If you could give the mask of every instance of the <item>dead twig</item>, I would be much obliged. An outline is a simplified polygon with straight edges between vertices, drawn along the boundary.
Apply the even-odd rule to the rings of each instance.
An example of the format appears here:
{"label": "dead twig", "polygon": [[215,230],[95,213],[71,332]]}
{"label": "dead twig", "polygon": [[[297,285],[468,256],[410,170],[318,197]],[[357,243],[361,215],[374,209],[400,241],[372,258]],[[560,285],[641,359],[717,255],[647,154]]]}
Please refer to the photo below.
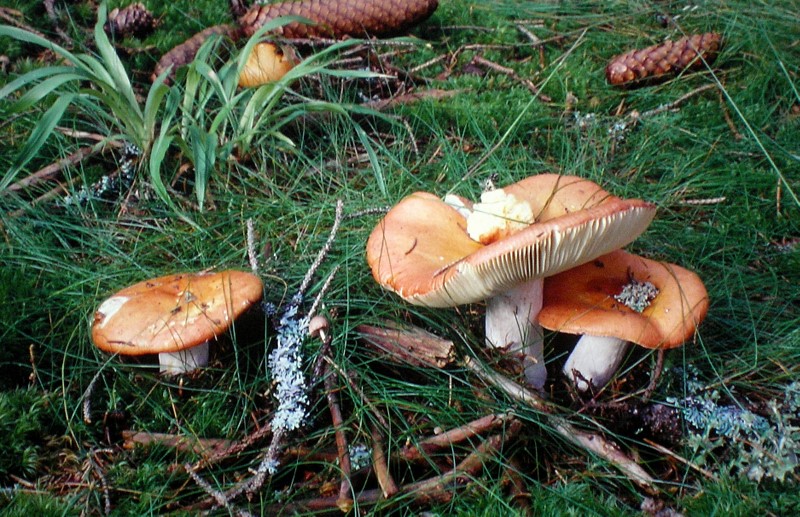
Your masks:
{"label": "dead twig", "polygon": [[[522,427],[522,422],[513,419],[504,431],[489,437],[450,471],[400,487],[393,498],[406,504],[410,501],[414,504],[425,505],[436,503],[445,503],[451,500],[455,490],[471,481],[486,464],[487,460],[497,454],[503,445],[517,436]],[[265,506],[261,510],[266,514],[286,514],[319,512],[337,509],[338,495],[303,500],[286,504]],[[355,495],[354,502],[360,507],[372,505],[385,499],[382,488],[361,491]]]}
{"label": "dead twig", "polygon": [[54,4],[54,0],[44,0],[43,4],[48,17],[52,24],[54,29],[63,42],[70,47],[73,46],[73,41],[69,35],[61,28],[59,18],[55,10]]}
{"label": "dead twig", "polygon": [[651,373],[651,377],[647,387],[646,387],[642,396],[642,402],[646,403],[649,401],[657,385],[663,370],[665,353],[665,350],[662,348],[657,351],[656,365]]}
{"label": "dead twig", "polygon": [[[205,457],[210,458],[220,453],[229,451],[235,444],[229,440],[219,439],[198,438],[196,437],[161,433],[139,432],[127,430],[122,432],[123,442],[123,448],[127,449],[131,449],[138,445],[147,446],[154,444],[173,448],[179,451],[191,452]],[[199,466],[193,466],[193,470],[197,470]]]}
{"label": "dead twig", "polygon": [[516,71],[511,68],[503,66],[487,59],[479,55],[475,55],[471,61],[475,64],[490,69],[501,74],[506,75],[522,85],[532,92],[534,96],[545,102],[550,102],[553,100],[548,96],[542,94],[537,86],[529,79],[521,77]]}
{"label": "dead twig", "polygon": [[4,195],[11,193],[15,193],[47,181],[60,179],[60,174],[63,169],[69,166],[77,163],[103,149],[103,146],[84,146],[64,158],[50,164],[22,179],[8,186],[2,193]]}
{"label": "dead twig", "polygon": [[243,517],[250,517],[252,514],[233,505],[231,503],[224,493],[214,489],[197,473],[193,470],[192,465],[188,464],[184,464],[184,468],[189,475],[195,482],[199,486],[216,502],[218,506],[226,508],[231,514]]}
{"label": "dead twig", "polygon": [[708,479],[715,481],[719,479],[711,472],[693,463],[687,459],[677,454],[671,450],[649,439],[645,438],[643,441],[660,453],[668,456],[680,462],[701,474]]}
{"label": "dead twig", "polygon": [[574,444],[602,458],[614,466],[640,487],[651,493],[657,493],[654,479],[640,466],[625,454],[621,450],[615,443],[607,440],[600,435],[578,429],[563,418],[554,414],[554,406],[548,403],[538,395],[496,372],[488,370],[469,357],[464,357],[464,365],[484,381],[502,390],[509,396],[544,414],[548,422],[556,432]]}
{"label": "dead twig", "polygon": [[92,424],[91,411],[91,398],[96,384],[102,373],[102,368],[96,372],[96,373],[91,380],[83,394],[83,417],[84,423],[88,424]]}
{"label": "dead twig", "polygon": [[382,357],[399,364],[414,366],[441,369],[455,362],[455,344],[417,327],[410,325],[398,326],[392,323],[385,323],[384,328],[370,325],[358,325],[356,330],[365,342],[376,350]]}
{"label": "dead twig", "polygon": [[488,431],[507,424],[515,418],[512,413],[500,413],[485,416],[464,425],[430,437],[423,440],[416,446],[405,446],[399,453],[400,457],[410,462],[423,460],[428,456],[438,450],[449,448],[456,444],[478,436]]}
{"label": "dead twig", "polygon": [[344,424],[337,394],[338,387],[335,385],[333,372],[327,368],[324,377],[324,383],[326,390],[326,395],[332,422],[339,459],[339,466],[341,473],[341,480],[337,505],[343,513],[347,513],[353,508],[353,501],[351,496],[352,488],[350,480],[351,466],[348,443],[344,430]]}
{"label": "dead twig", "polygon": [[371,428],[372,448],[372,467],[382,491],[383,498],[389,498],[395,495],[399,490],[388,468],[388,459],[385,454],[383,444],[383,438],[377,427],[374,424]]}
{"label": "dead twig", "polygon": [[734,137],[734,139],[738,141],[744,138],[742,134],[738,130],[729,112],[725,98],[722,93],[722,89],[718,89],[717,91],[722,112],[725,121]]}
{"label": "dead twig", "polygon": [[25,30],[42,38],[46,38],[46,36],[32,27],[20,21],[24,16],[22,12],[18,10],[6,7],[0,7],[0,18],[10,24],[18,28]]}

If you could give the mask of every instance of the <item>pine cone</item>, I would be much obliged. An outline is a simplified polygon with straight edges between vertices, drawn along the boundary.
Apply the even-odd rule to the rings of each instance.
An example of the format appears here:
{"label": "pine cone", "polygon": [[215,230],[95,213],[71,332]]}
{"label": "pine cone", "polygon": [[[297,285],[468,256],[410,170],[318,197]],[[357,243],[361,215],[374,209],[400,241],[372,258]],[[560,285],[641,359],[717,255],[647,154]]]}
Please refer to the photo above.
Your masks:
{"label": "pine cone", "polygon": [[122,9],[116,8],[109,13],[107,21],[104,27],[105,31],[110,34],[119,37],[123,37],[135,35],[141,35],[153,30],[156,25],[156,21],[153,16],[142,3],[133,3]]}
{"label": "pine cone", "polygon": [[676,41],[670,41],[643,49],[630,51],[613,58],[606,68],[606,78],[611,85],[625,85],[648,78],[656,78],[688,68],[694,68],[701,67],[703,62],[698,56],[698,52],[705,61],[710,63],[715,59],[721,44],[721,35],[716,33],[707,33],[682,38]]}

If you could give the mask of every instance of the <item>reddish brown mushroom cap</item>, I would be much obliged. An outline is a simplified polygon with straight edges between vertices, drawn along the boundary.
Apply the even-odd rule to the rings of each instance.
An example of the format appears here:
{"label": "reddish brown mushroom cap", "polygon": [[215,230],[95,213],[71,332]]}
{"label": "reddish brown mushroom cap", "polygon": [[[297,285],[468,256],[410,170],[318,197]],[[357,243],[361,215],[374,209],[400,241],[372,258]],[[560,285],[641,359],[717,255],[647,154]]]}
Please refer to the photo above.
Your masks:
{"label": "reddish brown mushroom cap", "polygon": [[225,271],[216,273],[187,273],[171,275],[141,282],[123,289],[103,302],[95,313],[92,329],[92,338],[96,346],[105,352],[136,355],[176,352],[202,344],[228,329],[234,319],[262,297],[263,289],[261,280],[255,275],[239,271]]}
{"label": "reddish brown mushroom cap", "polygon": [[455,208],[427,192],[412,194],[391,209],[370,235],[367,245],[367,260],[377,282],[412,303],[436,307],[445,307],[485,300],[526,280],[549,276],[583,263],[629,243],[645,230],[654,216],[655,206],[640,200],[624,200],[611,195],[592,182],[578,177],[545,174],[531,177],[501,189],[528,204],[537,220],[525,228],[485,246],[471,239],[466,232],[467,220]]}
{"label": "reddish brown mushroom cap", "polygon": [[[705,317],[710,303],[703,283],[695,273],[673,264],[661,263],[618,250],[585,264],[545,279],[543,307],[538,316],[540,324],[547,329],[574,334],[615,337],[649,348],[677,348],[692,336],[697,326]],[[639,282],[651,282],[659,292],[641,314],[615,299],[632,278]]]}

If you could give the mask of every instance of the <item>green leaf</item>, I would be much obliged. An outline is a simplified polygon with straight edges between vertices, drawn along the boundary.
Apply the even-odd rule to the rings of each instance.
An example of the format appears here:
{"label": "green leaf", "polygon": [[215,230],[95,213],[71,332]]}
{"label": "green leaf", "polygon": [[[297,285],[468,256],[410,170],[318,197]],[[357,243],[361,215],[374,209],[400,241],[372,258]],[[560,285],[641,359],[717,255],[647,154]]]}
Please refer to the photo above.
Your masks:
{"label": "green leaf", "polygon": [[74,73],[62,73],[53,76],[39,83],[30,89],[18,100],[11,106],[11,110],[18,113],[25,111],[42,99],[48,95],[55,92],[59,86],[71,81],[80,80],[85,78],[84,74]]}
{"label": "green leaf", "polygon": [[195,171],[195,192],[198,204],[199,210],[203,212],[205,194],[210,174],[214,167],[217,156],[217,139],[215,135],[211,133],[207,133],[194,124],[189,131],[189,144]]}
{"label": "green leaf", "polygon": [[53,66],[32,70],[10,82],[0,89],[0,101],[20,88],[28,86],[37,82],[41,79],[50,76],[56,76],[67,73],[75,73],[76,68],[71,66]]}
{"label": "green leaf", "polygon": [[34,129],[31,133],[27,141],[21,150],[11,169],[0,182],[0,191],[5,190],[14,180],[16,176],[36,154],[50,135],[68,107],[72,102],[75,96],[74,94],[60,96],[41,118]]}
{"label": "green leaf", "polygon": [[37,45],[44,48],[51,50],[65,59],[75,64],[78,60],[76,56],[64,48],[42,37],[28,31],[5,25],[0,25],[0,36],[7,36],[20,41]]}
{"label": "green leaf", "polygon": [[368,136],[361,127],[354,123],[354,127],[359,139],[364,146],[368,156],[371,165],[380,191],[384,197],[388,198],[388,193],[382,167]]}
{"label": "green leaf", "polygon": [[107,36],[103,27],[107,18],[107,7],[104,1],[100,6],[98,10],[98,18],[94,29],[95,43],[100,54],[103,60],[104,65],[111,77],[119,95],[126,100],[131,107],[134,108],[140,119],[143,120],[143,116],[125,68]]}

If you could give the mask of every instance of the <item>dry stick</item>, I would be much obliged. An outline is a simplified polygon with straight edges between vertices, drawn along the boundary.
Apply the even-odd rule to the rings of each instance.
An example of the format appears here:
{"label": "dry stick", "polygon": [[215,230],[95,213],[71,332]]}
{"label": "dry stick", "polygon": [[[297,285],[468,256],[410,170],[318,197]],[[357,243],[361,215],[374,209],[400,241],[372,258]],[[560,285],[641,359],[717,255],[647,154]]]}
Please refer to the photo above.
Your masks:
{"label": "dry stick", "polygon": [[340,198],[336,204],[335,215],[335,219],[326,242],[307,272],[298,290],[297,294],[302,297],[307,289],[314,275],[330,251],[342,220],[343,218],[343,202]]}
{"label": "dry stick", "polygon": [[198,474],[193,469],[191,464],[184,464],[184,468],[189,475],[195,482],[199,486],[211,497],[215,500],[218,506],[226,508],[231,514],[246,517],[253,515],[244,510],[237,508],[231,504],[224,493],[214,489]]}
{"label": "dry stick", "polygon": [[17,18],[23,18],[23,13],[17,10],[5,7],[0,7],[0,19],[4,20],[8,23],[18,28],[21,28],[42,38],[46,38],[46,36],[32,27],[18,20]]}
{"label": "dry stick", "polygon": [[382,491],[383,498],[389,498],[396,494],[399,490],[388,468],[388,458],[386,457],[383,445],[383,438],[376,425],[371,425],[372,449],[372,467]]}
{"label": "dry stick", "polygon": [[352,390],[358,395],[361,402],[369,408],[373,415],[384,428],[388,428],[390,427],[388,422],[378,410],[378,409],[366,395],[363,391],[357,384],[350,374],[348,375],[335,363],[326,358],[328,365],[335,369],[339,375],[347,380]]}
{"label": "dry stick", "polygon": [[20,191],[45,181],[56,179],[65,167],[76,164],[88,156],[94,154],[102,149],[102,147],[94,146],[86,146],[80,148],[66,157],[58,160],[48,165],[36,172],[22,179],[7,187],[3,194],[6,194]]}
{"label": "dry stick", "polygon": [[96,384],[102,373],[102,369],[96,372],[83,394],[83,417],[84,423],[88,424],[92,424],[91,413],[91,397],[94,390]]}
{"label": "dry stick", "polygon": [[644,118],[664,112],[673,110],[679,107],[692,97],[708,90],[715,88],[717,85],[713,83],[709,83],[687,93],[680,97],[674,101],[661,105],[655,108],[641,113],[637,118]]}
{"label": "dry stick", "polygon": [[[158,444],[164,446],[173,448],[179,451],[188,451],[206,457],[211,458],[223,452],[229,451],[236,443],[223,439],[198,438],[190,436],[161,433],[123,431],[122,435],[123,439],[123,448],[129,449],[138,445],[147,446],[153,444]],[[194,471],[199,469],[200,461],[192,467]]]}
{"label": "dry stick", "polygon": [[90,453],[89,458],[88,458],[93,471],[98,478],[100,482],[103,493],[104,507],[104,515],[111,515],[111,503],[109,491],[109,486],[106,478],[100,466],[94,458],[94,454],[101,452],[106,452],[106,450],[95,450]]}
{"label": "dry stick", "polygon": [[[487,457],[497,452],[503,444],[517,435],[521,428],[521,422],[513,421],[505,431],[489,437],[454,468],[445,473],[428,478],[401,487],[395,497],[408,496],[418,504],[423,504],[436,502],[444,503],[452,500],[452,490],[467,483],[471,478],[475,477],[486,462]],[[261,508],[265,514],[319,512],[337,508],[337,502],[338,496],[309,499],[283,505],[272,505]],[[357,494],[354,502],[361,506],[374,504],[383,499],[383,489],[372,489],[363,491]]]}
{"label": "dry stick", "polygon": [[648,402],[656,388],[661,375],[663,371],[665,351],[662,347],[657,353],[656,365],[651,373],[651,378],[642,396],[642,402]]}
{"label": "dry stick", "polygon": [[307,313],[307,317],[312,318],[315,316],[318,309],[322,302],[323,297],[327,292],[332,282],[341,267],[337,264],[328,276],[320,289],[320,290],[310,308]]}
{"label": "dry stick", "polygon": [[252,218],[248,218],[246,221],[246,245],[249,263],[253,274],[258,276],[258,265],[257,254],[255,250],[255,233],[254,224]]}
{"label": "dry stick", "polygon": [[[227,497],[231,499],[236,497],[245,491],[249,494],[256,492],[263,484],[270,470],[276,464],[286,431],[283,427],[273,429],[272,440],[255,472],[254,476],[242,482],[227,493]],[[336,204],[335,219],[326,242],[309,268],[300,286],[290,302],[294,304],[300,304],[306,291],[309,286],[314,275],[330,251],[343,218],[343,202],[340,198]],[[335,269],[326,281],[320,293],[317,297],[308,316],[312,316],[320,302],[323,294],[329,285],[337,270]]]}
{"label": "dry stick", "polygon": [[649,439],[646,438],[643,440],[657,451],[671,457],[698,472],[707,478],[714,481],[718,481],[717,477],[711,472],[693,463],[689,460],[677,454],[671,450]]}
{"label": "dry stick", "polygon": [[735,139],[738,141],[743,139],[743,135],[739,132],[734,123],[727,107],[727,105],[721,89],[718,89],[718,95],[724,119]]}
{"label": "dry stick", "polygon": [[410,462],[422,460],[433,452],[440,449],[450,447],[460,442],[470,439],[496,427],[501,426],[514,419],[513,413],[500,413],[485,416],[464,425],[430,437],[421,441],[417,446],[406,446],[399,453],[402,458]]}
{"label": "dry stick", "polygon": [[542,40],[531,31],[525,27],[520,23],[515,24],[517,29],[531,41],[533,48],[538,50],[540,67],[545,68],[545,57],[544,46]]}
{"label": "dry stick", "polygon": [[537,86],[529,79],[521,77],[516,71],[511,68],[506,67],[484,58],[476,54],[473,58],[474,63],[485,67],[497,72],[508,76],[528,89],[538,98],[544,102],[550,102],[552,99],[548,96],[542,94]]}
{"label": "dry stick", "polygon": [[352,488],[350,479],[351,469],[351,465],[348,447],[348,442],[344,432],[344,423],[336,391],[338,389],[334,382],[334,377],[333,373],[330,369],[326,369],[324,376],[324,382],[329,409],[334,430],[335,438],[338,454],[339,463],[341,471],[341,480],[338,498],[337,505],[343,513],[349,512],[353,506],[353,501],[351,496]]}
{"label": "dry stick", "polygon": [[29,347],[29,359],[31,366],[31,372],[29,375],[29,383],[33,386],[36,382],[38,378],[38,370],[36,364],[35,349],[35,345],[31,344]]}
{"label": "dry stick", "polygon": [[54,4],[54,0],[44,0],[43,3],[48,16],[56,32],[62,40],[62,41],[71,46],[73,45],[73,41],[65,31],[60,27],[58,17],[55,11]]}
{"label": "dry stick", "polygon": [[28,210],[36,206],[57,196],[68,192],[67,187],[77,183],[79,178],[72,178],[64,184],[60,184],[42,195],[28,202],[28,205],[9,213],[9,216],[15,218],[23,216]]}
{"label": "dry stick", "polygon": [[548,403],[538,395],[496,372],[488,370],[469,357],[465,357],[463,361],[465,366],[482,379],[505,392],[509,396],[544,414],[548,421],[558,433],[568,440],[582,448],[599,456],[613,465],[640,487],[651,493],[657,493],[657,489],[654,485],[655,481],[644,469],[622,452],[616,444],[596,434],[580,430],[561,417],[554,414],[554,406]]}

